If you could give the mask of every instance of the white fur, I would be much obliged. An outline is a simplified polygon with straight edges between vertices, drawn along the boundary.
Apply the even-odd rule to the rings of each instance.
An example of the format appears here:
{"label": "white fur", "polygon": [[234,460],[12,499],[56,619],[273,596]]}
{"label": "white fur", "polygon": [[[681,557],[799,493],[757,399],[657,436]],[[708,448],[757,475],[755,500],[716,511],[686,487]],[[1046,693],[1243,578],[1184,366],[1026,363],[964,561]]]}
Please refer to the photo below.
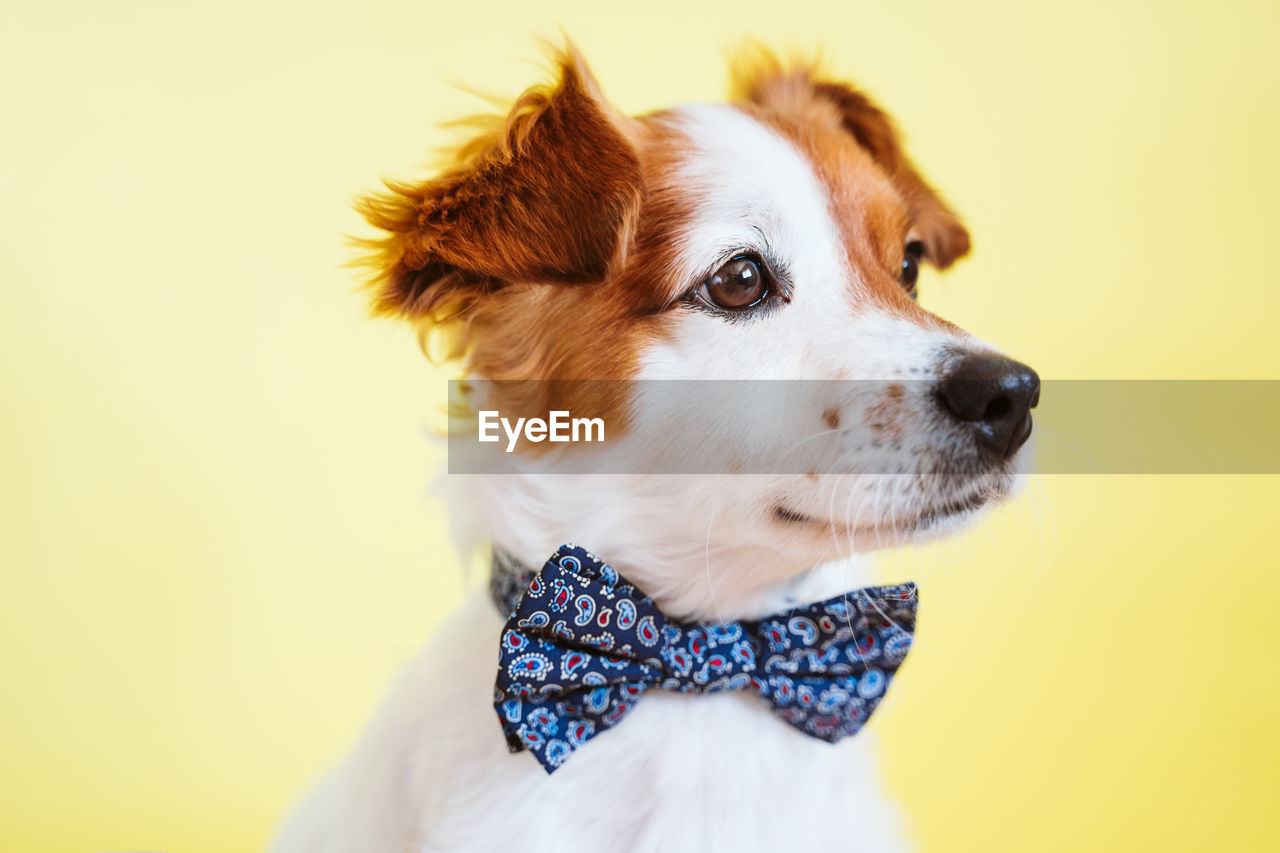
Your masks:
{"label": "white fur", "polygon": [[[873,768],[872,730],[832,745],[796,733],[747,693],[690,697],[653,691],[620,726],[597,738],[549,777],[528,753],[509,755],[491,702],[501,620],[486,596],[478,593],[452,617],[404,676],[354,752],[307,799],[277,841],[279,853],[377,851],[801,850],[890,851],[908,847],[896,807],[882,796]],[[591,548],[648,593],[674,618],[748,618],[871,583],[865,558],[848,555],[948,527],[955,519],[915,532],[901,522],[949,497],[946,487],[904,465],[900,474],[804,477],[792,475],[571,477],[524,474],[469,478],[457,485],[455,503],[479,536],[535,566],[566,540]],[[786,139],[731,107],[696,107],[672,114],[690,144],[680,181],[698,205],[694,225],[678,237],[681,252],[676,277],[704,276],[726,252],[755,248],[785,263],[796,286],[790,304],[756,321],[737,323],[681,307],[675,332],[642,356],[641,378],[734,379],[922,379],[941,375],[956,351],[986,349],[965,334],[928,328],[859,305],[864,284],[847,262],[825,190],[808,161]],[[834,406],[854,420],[878,401],[827,396],[812,382],[768,435],[738,435],[716,406],[660,408],[635,400],[636,438],[623,449],[640,461],[670,450],[651,439],[656,424],[683,436],[716,436],[697,452],[721,456],[782,454],[822,429],[822,413]],[[953,441],[931,417],[937,402],[918,393],[902,402],[913,443],[906,448],[838,448],[855,466],[893,472],[897,454],[948,453]],[[824,523],[796,530],[773,517],[779,503]],[[994,490],[1000,484],[976,479],[965,488]]]}
{"label": "white fur", "polygon": [[626,720],[549,777],[529,754],[509,755],[493,709],[494,642],[502,624],[487,596],[478,593],[444,624],[427,652],[408,670],[353,755],[314,792],[279,841],[277,850],[341,853],[352,851],[633,851],[793,849],[899,850],[898,812],[882,799],[872,768],[872,743],[865,733],[834,746],[804,736],[777,720],[752,696],[731,693],[690,699],[660,692],[647,695]]}

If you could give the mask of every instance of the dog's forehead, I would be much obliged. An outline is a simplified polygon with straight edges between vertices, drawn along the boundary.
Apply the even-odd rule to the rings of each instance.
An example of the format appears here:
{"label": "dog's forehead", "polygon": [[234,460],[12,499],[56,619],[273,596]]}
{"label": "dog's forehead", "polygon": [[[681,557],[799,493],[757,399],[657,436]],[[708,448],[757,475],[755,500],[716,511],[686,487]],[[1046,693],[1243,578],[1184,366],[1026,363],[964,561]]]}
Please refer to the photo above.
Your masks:
{"label": "dog's forehead", "polygon": [[787,227],[786,216],[830,219],[827,198],[812,163],[781,133],[735,106],[712,104],[681,107],[672,112],[672,121],[685,154],[675,161],[680,180],[698,195],[699,212],[728,226],[746,220],[758,220],[776,227]]}
{"label": "dog's forehead", "polygon": [[791,264],[803,258],[815,261],[814,252],[827,256],[838,243],[827,195],[812,164],[785,136],[732,105],[703,104],[678,108],[670,113],[671,177],[676,190],[684,196],[688,217],[680,236],[690,254],[702,254],[703,265],[721,253],[756,247],[780,262]]}

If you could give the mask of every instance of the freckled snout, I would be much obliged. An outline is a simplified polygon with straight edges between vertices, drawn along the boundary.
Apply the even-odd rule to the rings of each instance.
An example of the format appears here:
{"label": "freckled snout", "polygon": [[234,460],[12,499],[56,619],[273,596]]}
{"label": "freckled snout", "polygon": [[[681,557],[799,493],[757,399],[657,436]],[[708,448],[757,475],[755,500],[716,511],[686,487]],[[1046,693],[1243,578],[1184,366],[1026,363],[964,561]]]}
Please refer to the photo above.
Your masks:
{"label": "freckled snout", "polygon": [[1002,458],[1009,458],[1025,443],[1031,433],[1032,423],[1030,412],[1039,402],[1040,380],[1036,372],[1029,366],[1003,356],[989,355],[968,355],[938,384],[938,396],[942,407],[972,431],[976,442],[981,448]]}

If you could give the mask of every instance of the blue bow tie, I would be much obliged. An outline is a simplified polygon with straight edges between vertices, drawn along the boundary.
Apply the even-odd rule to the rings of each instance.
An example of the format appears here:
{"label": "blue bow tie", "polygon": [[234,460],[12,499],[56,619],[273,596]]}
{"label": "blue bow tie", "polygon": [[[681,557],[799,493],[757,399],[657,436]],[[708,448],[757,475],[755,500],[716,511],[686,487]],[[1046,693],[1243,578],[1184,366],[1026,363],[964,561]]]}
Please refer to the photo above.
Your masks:
{"label": "blue bow tie", "polygon": [[866,722],[910,648],[917,606],[916,586],[911,584],[867,588],[760,620],[702,625],[668,620],[652,601],[589,551],[566,544],[533,577],[503,629],[494,703],[512,753],[528,749],[550,774],[591,738],[620,722],[649,687],[697,694],[739,689],[753,689],[776,715],[808,735],[831,742],[856,733]]}

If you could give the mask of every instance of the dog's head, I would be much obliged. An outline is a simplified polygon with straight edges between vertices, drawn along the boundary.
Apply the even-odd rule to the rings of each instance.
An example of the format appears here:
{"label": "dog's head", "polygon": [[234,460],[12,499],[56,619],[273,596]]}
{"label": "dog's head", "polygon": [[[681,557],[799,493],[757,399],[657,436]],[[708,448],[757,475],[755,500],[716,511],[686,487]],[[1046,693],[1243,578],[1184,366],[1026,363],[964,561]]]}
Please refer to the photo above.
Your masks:
{"label": "dog's head", "polygon": [[783,454],[819,432],[842,439],[842,472],[567,479],[562,475],[493,478],[483,486],[488,533],[530,560],[568,538],[597,549],[678,611],[695,612],[738,592],[743,600],[825,558],[947,530],[1008,491],[1028,437],[1039,384],[1035,373],[919,306],[914,289],[920,264],[948,267],[969,250],[969,233],[906,157],[890,118],[855,88],[765,59],[740,76],[738,98],[731,104],[686,106],[637,118],[622,115],[608,103],[578,55],[567,54],[555,85],[526,92],[498,128],[462,149],[454,170],[421,184],[392,184],[390,193],[364,201],[363,213],[387,235],[373,244],[375,308],[446,335],[471,376],[488,379],[608,379],[853,380],[849,382],[802,382],[771,429],[745,432],[713,411],[651,413],[626,384],[555,384],[565,399],[544,400],[542,407],[607,416],[647,439],[630,454],[669,452],[673,444],[734,472],[746,458]]}

